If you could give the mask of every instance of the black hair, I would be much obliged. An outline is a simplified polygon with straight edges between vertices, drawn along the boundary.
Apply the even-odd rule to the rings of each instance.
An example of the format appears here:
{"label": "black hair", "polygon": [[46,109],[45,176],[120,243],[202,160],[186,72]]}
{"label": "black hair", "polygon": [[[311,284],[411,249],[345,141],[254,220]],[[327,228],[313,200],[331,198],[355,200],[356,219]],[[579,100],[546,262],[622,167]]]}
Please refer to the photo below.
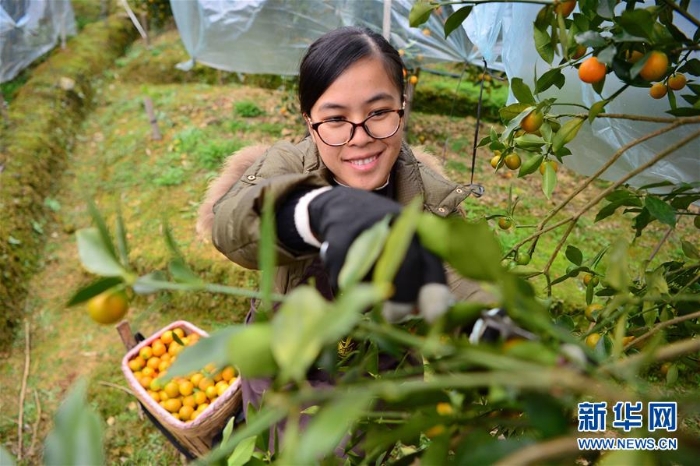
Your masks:
{"label": "black hair", "polygon": [[344,27],[332,31],[320,37],[309,47],[300,64],[298,94],[301,112],[308,115],[318,99],[337,78],[348,68],[362,58],[374,57],[380,58],[383,62],[386,70],[400,92],[401,97],[404,93],[403,62],[397,50],[381,35],[367,28],[355,27]]}

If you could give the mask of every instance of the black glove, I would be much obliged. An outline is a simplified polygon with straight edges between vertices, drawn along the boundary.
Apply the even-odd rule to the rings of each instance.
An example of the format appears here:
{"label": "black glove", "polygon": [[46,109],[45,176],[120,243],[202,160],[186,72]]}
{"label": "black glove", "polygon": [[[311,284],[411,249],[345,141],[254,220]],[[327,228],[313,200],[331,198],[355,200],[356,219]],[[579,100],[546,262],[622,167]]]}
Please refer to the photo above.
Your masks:
{"label": "black glove", "polygon": [[[345,187],[328,187],[312,191],[301,197],[295,208],[295,225],[300,235],[306,243],[321,247],[323,261],[329,273],[332,286],[337,289],[338,277],[349,248],[358,235],[387,216],[397,216],[403,208],[399,203],[368,191]],[[431,321],[443,314],[453,302],[453,298],[446,284],[445,272],[441,260],[420,245],[418,238],[414,236],[403,262],[398,271],[394,280],[395,292],[390,301],[385,303],[383,314],[387,320],[394,322],[404,319],[417,309],[426,320]]]}

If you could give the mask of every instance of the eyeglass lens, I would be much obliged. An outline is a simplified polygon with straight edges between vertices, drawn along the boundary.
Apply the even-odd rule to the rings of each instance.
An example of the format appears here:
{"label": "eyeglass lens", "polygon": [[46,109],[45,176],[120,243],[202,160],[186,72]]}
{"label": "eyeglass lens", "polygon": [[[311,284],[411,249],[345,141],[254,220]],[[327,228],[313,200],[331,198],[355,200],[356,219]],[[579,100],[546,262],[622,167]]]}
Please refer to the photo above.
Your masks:
{"label": "eyeglass lens", "polygon": [[352,137],[357,126],[363,126],[365,130],[372,138],[379,139],[388,138],[397,132],[401,119],[399,112],[393,111],[389,111],[370,116],[362,123],[356,125],[348,121],[342,120],[331,120],[323,122],[317,126],[317,131],[322,140],[327,144],[332,145],[342,145],[348,142]]}

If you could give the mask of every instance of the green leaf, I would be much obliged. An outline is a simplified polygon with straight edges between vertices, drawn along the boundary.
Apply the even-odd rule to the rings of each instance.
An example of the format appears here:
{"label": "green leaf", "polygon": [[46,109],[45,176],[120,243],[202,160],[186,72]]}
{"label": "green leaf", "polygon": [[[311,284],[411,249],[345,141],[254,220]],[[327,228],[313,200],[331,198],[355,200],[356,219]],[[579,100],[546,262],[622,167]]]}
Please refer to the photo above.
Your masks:
{"label": "green leaf", "polygon": [[598,0],[596,8],[596,13],[600,16],[607,19],[612,19],[614,15],[614,8],[617,3],[619,3],[618,0]]}
{"label": "green leaf", "polygon": [[606,280],[611,287],[619,291],[624,291],[628,288],[630,281],[628,273],[628,245],[626,241],[622,239],[618,239],[613,246],[609,254],[608,261],[608,265],[606,273]]}
{"label": "green leaf", "polygon": [[[427,248],[454,267],[456,271],[465,277],[479,280],[496,281],[506,272],[500,267],[501,253],[500,244],[489,227],[486,222],[472,223],[460,218],[450,217],[448,218],[420,219],[418,233],[422,244]],[[423,218],[433,214],[425,213]]]}
{"label": "green leaf", "polygon": [[320,294],[317,290],[309,286],[299,286],[291,292],[272,320],[272,354],[281,371],[279,377],[284,382],[292,380],[300,382],[304,379],[308,369],[321,352],[323,340],[321,323],[325,315],[329,313],[329,304]]}
{"label": "green leaf", "polygon": [[461,8],[448,17],[444,25],[444,33],[446,38],[457,28],[461,26],[466,19],[470,13],[473,7],[471,6],[466,6]]}
{"label": "green leaf", "polygon": [[528,85],[524,83],[521,78],[516,77],[511,80],[511,90],[518,101],[518,102],[527,104],[532,105],[537,104]]}
{"label": "green leaf", "polygon": [[164,237],[168,250],[173,257],[169,264],[169,270],[174,279],[179,282],[186,283],[197,283],[202,281],[198,276],[194,274],[187,264],[185,259],[181,252],[173,235],[172,230],[166,221],[163,221],[163,231]]}
{"label": "green leaf", "polygon": [[414,4],[409,13],[409,25],[412,27],[417,27],[426,22],[427,22],[433,10],[439,7],[439,5],[421,1]]}
{"label": "green leaf", "polygon": [[554,49],[551,42],[551,38],[547,32],[538,28],[534,28],[534,38],[537,52],[544,61],[551,65],[554,57]]}
{"label": "green leaf", "polygon": [[137,278],[136,280],[132,285],[134,292],[138,294],[150,294],[158,292],[158,291],[170,289],[165,273],[161,271],[155,271]]}
{"label": "green leaf", "polygon": [[264,201],[260,231],[260,243],[258,251],[258,260],[261,272],[260,281],[260,290],[263,296],[259,311],[262,318],[266,320],[272,305],[271,297],[274,287],[276,244],[275,246],[276,237],[274,196],[265,196]]}
{"label": "green leaf", "polygon": [[507,124],[509,122],[515,118],[526,110],[531,108],[532,106],[527,104],[521,103],[515,103],[499,109],[499,115],[503,123]]}
{"label": "green leaf", "polygon": [[279,372],[272,353],[273,328],[269,322],[260,323],[256,322],[244,326],[230,336],[227,345],[227,359],[228,363],[236,366],[242,375],[249,378],[274,376]]}
{"label": "green leaf", "polygon": [[523,394],[524,411],[536,431],[542,434],[543,438],[551,438],[563,435],[567,432],[568,424],[568,417],[565,410],[555,398],[549,395],[534,393]]}
{"label": "green leaf", "polygon": [[552,151],[556,152],[566,144],[574,139],[583,124],[585,120],[579,117],[575,117],[565,122],[559,130],[555,134],[552,140]]}
{"label": "green leaf", "polygon": [[175,281],[182,283],[203,283],[200,277],[195,274],[184,261],[184,259],[180,258],[175,258],[170,261],[168,267],[170,273]]}
{"label": "green leaf", "polygon": [[598,31],[589,30],[575,36],[576,42],[590,48],[599,48],[607,45],[607,40]]}
{"label": "green leaf", "polygon": [[648,10],[641,8],[630,10],[626,8],[618,19],[618,23],[629,35],[641,37],[647,39],[651,39],[650,34],[653,28],[656,19],[653,16]]}
{"label": "green leaf", "polygon": [[253,454],[255,447],[256,436],[250,436],[240,441],[233,452],[229,457],[227,461],[227,466],[241,466],[246,465],[251,458]]}
{"label": "green leaf", "polygon": [[700,115],[700,109],[684,107],[680,107],[672,110],[667,111],[666,113],[679,117],[683,117],[696,116]]}
{"label": "green leaf", "polygon": [[423,452],[423,453],[417,461],[410,464],[433,465],[441,465],[448,464],[448,455],[450,451],[450,434],[448,430],[442,434],[434,438],[431,438],[430,442]]}
{"label": "green leaf", "polygon": [[674,207],[652,195],[646,195],[644,205],[651,215],[662,223],[675,228],[676,222],[676,217],[677,213]]}
{"label": "green leaf", "polygon": [[212,450],[210,454],[201,459],[201,464],[213,465],[226,461],[238,445],[245,440],[251,437],[256,438],[259,434],[263,434],[268,431],[270,427],[284,418],[287,414],[285,410],[275,407],[264,407],[252,417],[254,410],[249,408],[250,415],[246,421],[245,427],[237,428],[226,444],[222,444],[218,447]]}
{"label": "green leaf", "polygon": [[523,161],[518,173],[518,178],[520,178],[533,173],[538,170],[542,163],[544,159],[544,155],[540,154],[539,155],[532,157],[527,158]]}
{"label": "green leaf", "polygon": [[110,235],[109,230],[104,219],[94,203],[91,199],[88,199],[87,204],[89,212],[97,228],[102,239],[104,245],[110,253],[110,254],[116,258],[116,250],[114,246]]}
{"label": "green leaf", "polygon": [[109,247],[104,241],[104,237],[97,228],[79,229],[76,233],[79,257],[84,268],[92,273],[103,276],[112,277],[120,276],[125,277],[128,275],[126,270],[121,266],[114,253],[114,249]]}
{"label": "green leaf", "polygon": [[66,306],[69,307],[85,302],[92,298],[124,282],[121,277],[106,277],[104,278],[100,278],[89,285],[80,289],[71,297]]}
{"label": "green leaf", "polygon": [[654,271],[645,273],[645,279],[647,287],[647,294],[651,296],[656,296],[665,295],[669,293],[669,289],[668,284],[665,277],[665,271],[663,266],[659,266]]}
{"label": "green leaf", "polygon": [[542,181],[543,192],[549,200],[556,186],[557,182],[557,173],[554,169],[550,164],[546,164]]}
{"label": "green leaf", "polygon": [[357,285],[343,293],[338,297],[334,303],[330,304],[330,308],[321,319],[318,328],[320,340],[322,344],[334,343],[345,337],[361,318],[363,312],[379,302],[389,297],[391,287],[387,286],[381,287],[374,284],[368,284],[362,283]]}
{"label": "green leaf", "polygon": [[233,430],[236,419],[236,417],[235,416],[230,418],[225,427],[222,433],[222,437],[221,444],[224,444],[229,440]]}
{"label": "green leaf", "polygon": [[700,259],[700,251],[691,243],[682,239],[681,241],[682,250],[686,257],[693,259]]}
{"label": "green leaf", "polygon": [[379,284],[392,282],[399,268],[403,262],[404,258],[415,233],[422,211],[422,200],[418,196],[407,206],[403,210],[394,223],[387,239],[385,248],[376,263],[373,274],[373,282]]}
{"label": "green leaf", "polygon": [[695,76],[700,76],[700,59],[694,58],[684,63],[679,69],[679,72],[687,73],[691,74]]}
{"label": "green leaf", "polygon": [[642,205],[640,200],[629,192],[625,193],[624,191],[617,191],[622,194],[615,195],[615,192],[605,198],[611,201],[611,202],[599,210],[594,221],[598,222],[614,214],[618,208],[622,206],[641,207]]}
{"label": "green leaf", "polygon": [[612,44],[598,52],[596,56],[599,62],[606,64],[609,68],[611,67],[617,51],[617,49],[615,45]]}
{"label": "green leaf", "polygon": [[360,234],[351,245],[346,256],[346,260],[341,269],[339,274],[338,281],[340,290],[349,289],[366,277],[376,262],[383,249],[390,231],[389,224],[391,217],[387,216],[382,220]]}
{"label": "green leaf", "polygon": [[45,464],[105,464],[103,448],[103,426],[99,417],[92,407],[86,403],[87,380],[81,378],[74,386],[55,414],[54,429],[46,436],[43,460]]}
{"label": "green leaf", "polygon": [[568,244],[565,253],[566,258],[572,263],[576,265],[581,265],[583,260],[583,255],[581,251],[576,247]]}
{"label": "green leaf", "polygon": [[604,111],[605,107],[606,104],[607,106],[608,100],[603,100],[598,102],[597,102],[592,105],[589,111],[588,119],[589,123],[593,122],[593,121],[597,116],[599,114]]}
{"label": "green leaf", "polygon": [[230,363],[228,350],[230,341],[234,335],[246,329],[246,326],[240,325],[235,325],[213,332],[207,337],[200,339],[196,345],[186,346],[181,352],[168,370],[168,377],[184,376],[194,371],[197,371],[209,364],[213,364],[219,368],[223,367]]}
{"label": "green leaf", "polygon": [[542,137],[535,134],[526,133],[521,136],[514,138],[514,143],[517,148],[529,150],[541,148],[545,143],[545,141]]}
{"label": "green leaf", "polygon": [[544,73],[541,77],[537,79],[535,89],[535,93],[538,94],[545,91],[551,87],[552,85],[556,85],[557,88],[561,89],[565,83],[565,78],[560,68],[553,68]]}
{"label": "green leaf", "polygon": [[126,230],[121,212],[121,209],[119,209],[117,214],[116,223],[116,232],[117,250],[119,254],[119,260],[124,266],[128,266],[129,262],[129,250],[128,243],[126,235]]}
{"label": "green leaf", "polygon": [[592,84],[592,88],[598,95],[602,95],[602,91],[603,91],[606,79],[605,76],[603,79]]}
{"label": "green leaf", "polygon": [[371,408],[372,396],[370,392],[366,391],[353,390],[343,394],[329,404],[322,407],[310,422],[301,439],[294,464],[316,464],[324,457],[331,454],[352,426]]}

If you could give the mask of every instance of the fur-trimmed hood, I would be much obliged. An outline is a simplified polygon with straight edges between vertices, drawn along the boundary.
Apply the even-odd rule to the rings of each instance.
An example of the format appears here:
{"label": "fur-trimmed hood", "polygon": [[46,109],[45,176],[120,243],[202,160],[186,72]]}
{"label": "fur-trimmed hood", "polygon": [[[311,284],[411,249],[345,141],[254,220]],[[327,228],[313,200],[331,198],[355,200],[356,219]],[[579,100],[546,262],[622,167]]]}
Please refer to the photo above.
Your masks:
{"label": "fur-trimmed hood", "polygon": [[[203,201],[198,210],[196,226],[196,231],[199,238],[206,241],[210,241],[212,227],[214,219],[214,206],[231,188],[243,175],[250,166],[269,149],[270,145],[253,145],[244,148],[227,157],[217,177],[211,181]],[[412,147],[413,154],[418,161],[443,178],[446,177],[439,159],[425,150],[422,146]]]}

